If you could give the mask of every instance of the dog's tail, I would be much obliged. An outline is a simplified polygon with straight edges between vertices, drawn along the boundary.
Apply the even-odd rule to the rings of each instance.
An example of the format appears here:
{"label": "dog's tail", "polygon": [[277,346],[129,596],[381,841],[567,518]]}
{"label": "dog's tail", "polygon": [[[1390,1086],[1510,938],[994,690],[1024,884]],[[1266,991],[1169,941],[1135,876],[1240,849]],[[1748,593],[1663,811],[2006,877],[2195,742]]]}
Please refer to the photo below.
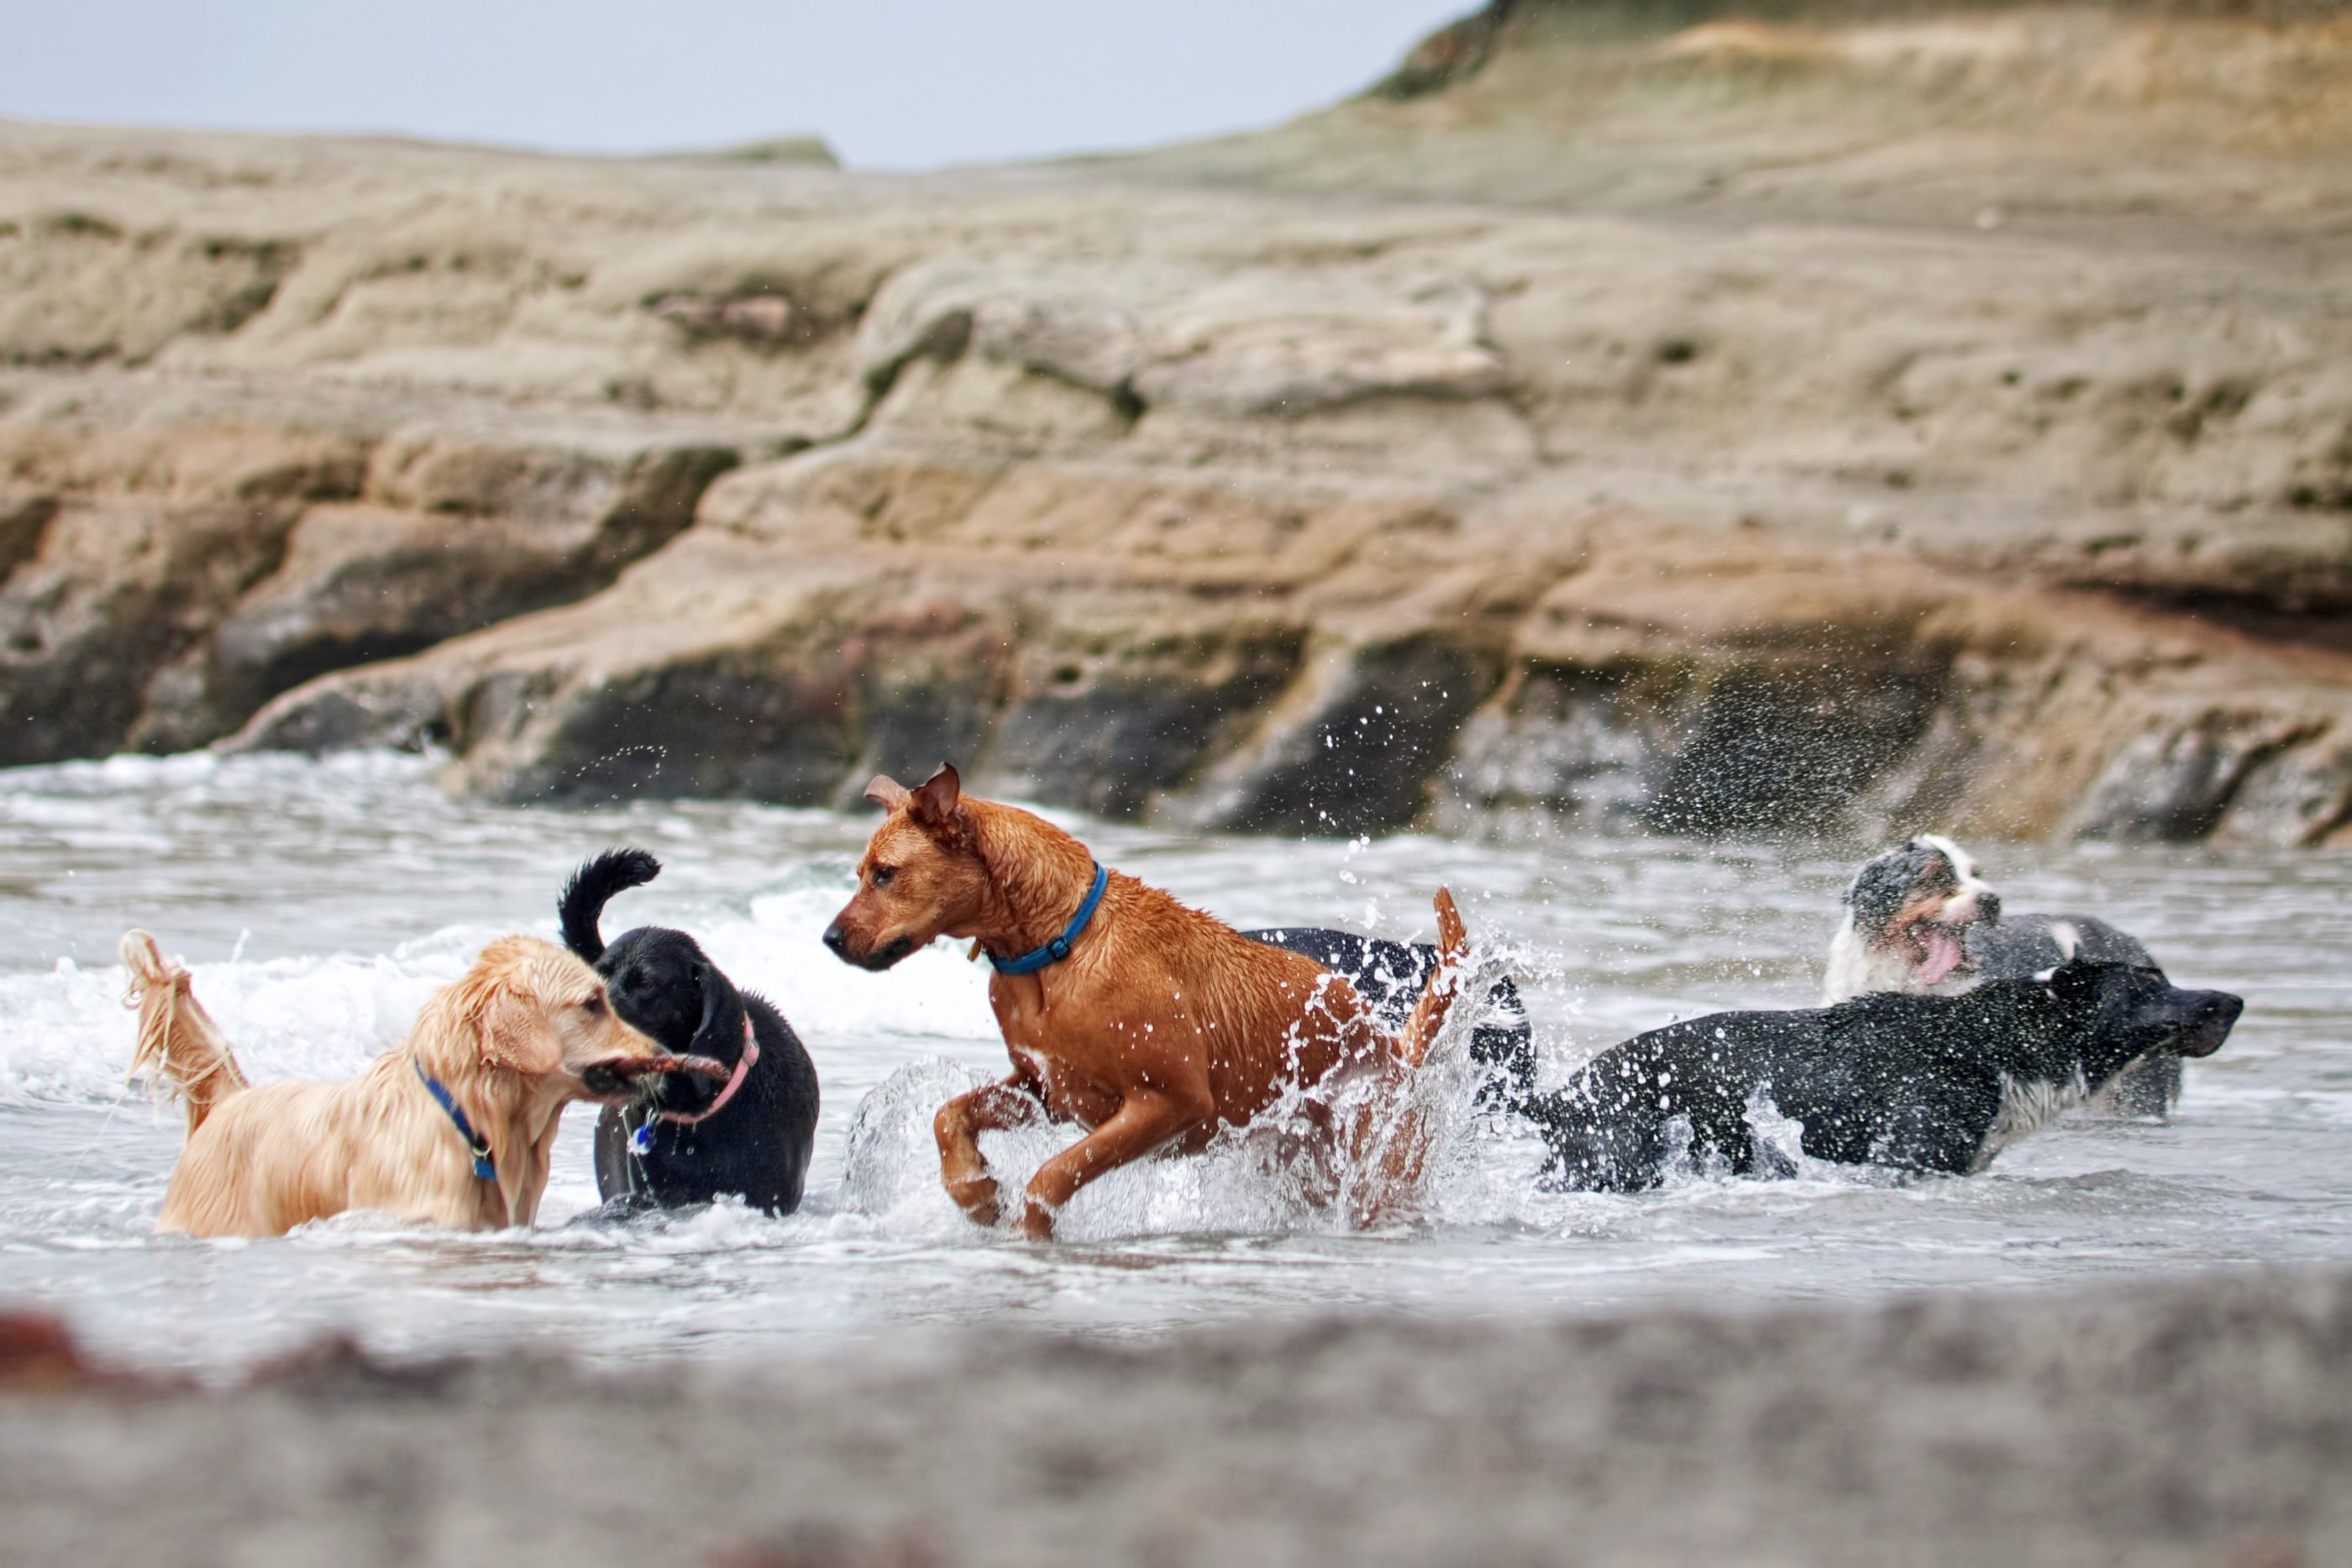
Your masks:
{"label": "dog's tail", "polygon": [[582,864],[566,884],[559,899],[560,927],[566,946],[584,961],[593,964],[603,956],[605,946],[598,926],[604,905],[617,893],[649,883],[660,873],[661,863],[649,852],[635,848],[612,849]]}
{"label": "dog's tail", "polygon": [[132,1077],[160,1082],[183,1100],[192,1134],[219,1102],[248,1086],[225,1037],[192,993],[190,974],[183,965],[163,956],[150,933],[133,928],[121,937],[118,953],[130,976],[124,1003],[139,1013],[137,1042],[130,1071]]}
{"label": "dog's tail", "polygon": [[1400,1039],[1402,1054],[1409,1066],[1418,1069],[1445,1021],[1461,982],[1469,946],[1466,929],[1449,890],[1441,887],[1433,901],[1439,925],[1438,964],[1425,990],[1417,1001]]}

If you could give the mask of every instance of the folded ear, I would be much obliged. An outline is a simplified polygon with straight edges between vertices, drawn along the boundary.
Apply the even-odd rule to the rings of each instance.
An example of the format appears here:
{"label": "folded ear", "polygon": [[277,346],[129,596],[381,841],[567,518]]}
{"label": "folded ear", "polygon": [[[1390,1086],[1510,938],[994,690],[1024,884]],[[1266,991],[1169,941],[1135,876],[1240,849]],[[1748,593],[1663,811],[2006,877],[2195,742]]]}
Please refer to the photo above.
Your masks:
{"label": "folded ear", "polygon": [[907,789],[887,775],[877,774],[869,783],[865,791],[866,800],[888,810],[896,810],[908,802],[911,794]]}
{"label": "folded ear", "polygon": [[953,766],[943,762],[939,768],[911,797],[911,810],[915,821],[929,828],[947,829],[955,824],[961,800],[960,778]]}
{"label": "folded ear", "polygon": [[527,1076],[544,1076],[560,1071],[564,1064],[562,1041],[541,1003],[530,993],[502,986],[490,992],[472,1020],[478,1031],[480,1053],[485,1064],[507,1069]]}
{"label": "folded ear", "polygon": [[735,1003],[732,989],[719,970],[706,960],[699,964],[702,1015],[686,1053],[705,1056],[730,1062],[740,1051],[742,1028],[741,1010]]}

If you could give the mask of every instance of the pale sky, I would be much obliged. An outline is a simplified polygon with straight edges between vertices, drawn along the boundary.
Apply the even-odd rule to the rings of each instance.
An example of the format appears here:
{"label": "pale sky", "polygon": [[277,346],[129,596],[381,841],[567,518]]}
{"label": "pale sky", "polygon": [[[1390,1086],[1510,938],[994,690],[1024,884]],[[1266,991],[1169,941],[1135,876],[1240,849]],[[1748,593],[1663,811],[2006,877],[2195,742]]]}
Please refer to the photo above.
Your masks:
{"label": "pale sky", "polygon": [[1276,122],[1356,90],[1386,72],[1418,37],[1479,0],[0,0],[0,116],[97,122],[398,133],[554,149],[622,152],[720,145],[801,131],[819,132],[853,166],[910,168],[1131,147]]}

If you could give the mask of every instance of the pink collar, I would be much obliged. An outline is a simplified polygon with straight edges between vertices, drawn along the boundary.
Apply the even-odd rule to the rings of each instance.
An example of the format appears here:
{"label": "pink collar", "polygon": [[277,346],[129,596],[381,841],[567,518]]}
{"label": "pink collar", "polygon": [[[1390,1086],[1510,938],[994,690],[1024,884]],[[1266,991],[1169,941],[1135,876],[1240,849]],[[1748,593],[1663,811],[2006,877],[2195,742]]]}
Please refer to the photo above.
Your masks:
{"label": "pink collar", "polygon": [[704,1110],[691,1114],[669,1111],[657,1112],[657,1119],[676,1125],[689,1126],[698,1124],[717,1114],[728,1105],[745,1080],[749,1071],[758,1062],[760,1052],[755,1040],[752,1021],[747,1009],[744,1015],[743,1043],[738,1062],[724,1087]]}

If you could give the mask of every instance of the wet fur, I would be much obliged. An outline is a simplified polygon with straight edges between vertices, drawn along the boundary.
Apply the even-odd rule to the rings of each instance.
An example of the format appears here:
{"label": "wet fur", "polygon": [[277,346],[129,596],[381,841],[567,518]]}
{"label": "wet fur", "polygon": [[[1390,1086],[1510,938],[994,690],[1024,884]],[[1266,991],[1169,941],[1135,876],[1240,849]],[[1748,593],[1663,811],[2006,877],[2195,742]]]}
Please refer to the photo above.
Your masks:
{"label": "wet fur", "polygon": [[[1836,1004],[1870,992],[1958,996],[1983,980],[2030,978],[2074,959],[2161,969],[2139,940],[2105,922],[2086,915],[2006,913],[1995,890],[1979,876],[1972,857],[1948,837],[1920,835],[1864,864],[1845,894],[1846,915],[1832,941],[1825,969],[1824,1003]],[[2179,1102],[2184,1076],[2179,1057],[2160,1055],[2118,1076],[2088,1102],[2095,1113],[2162,1117]],[[1933,986],[1924,983],[1916,954],[1869,917],[1872,904],[1902,908],[1893,919],[1932,918],[1960,933],[1966,963]]]}
{"label": "wet fur", "polygon": [[[687,933],[667,927],[639,926],[605,944],[599,932],[602,912],[612,896],[657,877],[661,863],[643,850],[618,848],[581,865],[559,898],[559,920],[567,946],[604,977],[618,1016],[673,1052],[709,1057],[731,1070],[740,1058],[747,1015],[761,1053],[735,1094],[717,1114],[692,1126],[656,1122],[651,1147],[640,1155],[630,1148],[631,1136],[654,1113],[650,1105],[608,1106],[600,1113],[593,1144],[600,1196],[625,1207],[677,1207],[736,1195],[755,1208],[778,1215],[794,1212],[803,1197],[820,1105],[818,1077],[804,1046],[779,1011],[763,998],[738,988]],[[682,1079],[670,1083],[661,1108],[694,1115],[713,1103],[724,1082]]]}
{"label": "wet fur", "polygon": [[[1442,960],[1435,945],[1401,943],[1329,928],[1293,926],[1244,932],[1252,940],[1301,953],[1348,978],[1371,1009],[1377,1025],[1385,1030],[1400,1030]],[[1483,1110],[1520,1112],[1535,1091],[1536,1058],[1531,1027],[1515,982],[1507,975],[1494,985],[1487,997],[1487,1014],[1472,1033],[1467,1052],[1478,1074],[1477,1103]]]}
{"label": "wet fur", "polygon": [[[1030,1237],[1050,1236],[1055,1216],[1076,1192],[1108,1171],[1160,1151],[1198,1152],[1223,1127],[1247,1124],[1296,1084],[1315,1092],[1370,1075],[1366,1108],[1341,1129],[1328,1119],[1315,1133],[1327,1148],[1341,1137],[1361,1156],[1376,1131],[1372,1105],[1397,1106],[1446,1015],[1467,941],[1449,894],[1436,899],[1447,969],[1423,993],[1396,1036],[1380,1031],[1356,990],[1306,956],[1260,943],[1130,876],[1112,871],[1098,909],[1066,959],[1027,976],[992,975],[989,996],[1014,1068],[1005,1080],[950,1101],[934,1119],[945,1186],[975,1222],[994,1225],[1003,1200],[976,1141],[981,1133],[1046,1119],[1084,1128],[1086,1136],[1039,1168],[1019,1203],[1017,1219]],[[825,934],[826,944],[846,962],[880,970],[941,936],[974,940],[1001,957],[1026,953],[1060,935],[1083,900],[1094,873],[1091,854],[1070,835],[1021,809],[963,796],[953,768],[944,768],[918,791],[877,777],[867,795],[889,811],[859,862],[859,889]],[[1421,1152],[1414,1126],[1386,1141],[1374,1190],[1349,1195],[1358,1219],[1376,1218],[1419,1178]]]}
{"label": "wet fur", "polygon": [[[163,956],[148,933],[132,930],[120,944],[140,1022],[134,1069],[179,1095],[186,1104],[190,1130],[155,1224],[159,1232],[265,1238],[350,1209],[379,1210],[396,1218],[462,1230],[532,1224],[549,1177],[549,1153],[563,1106],[593,1094],[588,1081],[614,1061],[656,1056],[652,1042],[620,1021],[604,1003],[604,986],[583,962],[547,942],[515,936],[490,943],[464,977],[429,998],[406,1038],[349,1081],[247,1083],[226,1040],[194,997],[185,967]],[[419,1064],[450,1091],[493,1152],[499,1181],[477,1179],[465,1141],[415,1074]]]}
{"label": "wet fur", "polygon": [[1713,1014],[1646,1033],[1601,1054],[1558,1092],[1537,1099],[1529,1112],[1552,1151],[1549,1179],[1567,1187],[1630,1191],[1657,1185],[1674,1160],[1683,1129],[1694,1159],[1719,1161],[1735,1174],[1772,1174],[1778,1153],[1755,1140],[1752,1116],[1765,1105],[1801,1124],[1801,1149],[1811,1158],[1921,1173],[1967,1174],[1980,1170],[2001,1150],[2140,1062],[2166,1053],[2209,1054],[2223,1042],[2242,1005],[2234,995],[2175,988],[2153,969],[2074,961],[2041,979],[1988,981],[1959,998],[1875,993],[1825,1009]]}
{"label": "wet fur", "polygon": [[[1823,1003],[1830,1006],[1864,993],[1892,991],[1919,994],[1933,988],[1921,979],[1921,953],[1913,945],[1913,934],[1920,925],[1939,926],[1965,944],[1966,934],[2000,918],[2000,901],[1991,887],[1977,875],[1972,858],[1948,837],[1921,833],[1861,866],[1843,895],[1843,917],[1832,943],[1824,977]],[[1959,988],[1957,975],[1938,983],[1951,989]]]}

